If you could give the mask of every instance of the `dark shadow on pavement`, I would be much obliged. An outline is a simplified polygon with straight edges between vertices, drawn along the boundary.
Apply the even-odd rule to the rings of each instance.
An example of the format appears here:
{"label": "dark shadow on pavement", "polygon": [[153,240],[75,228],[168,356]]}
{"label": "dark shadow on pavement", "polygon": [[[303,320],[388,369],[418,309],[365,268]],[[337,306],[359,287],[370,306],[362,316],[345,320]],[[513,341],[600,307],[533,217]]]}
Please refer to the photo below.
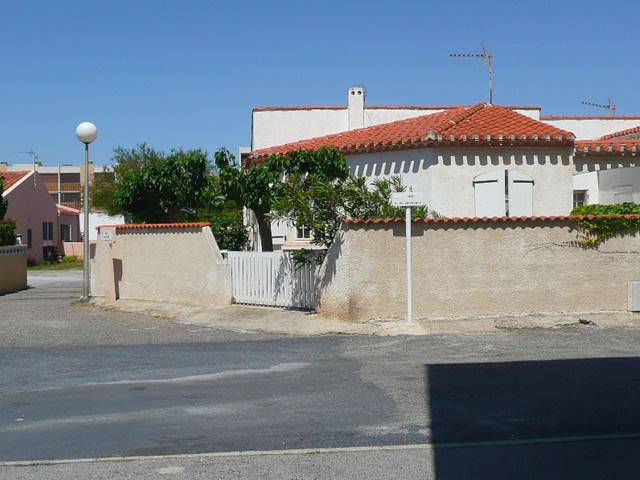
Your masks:
{"label": "dark shadow on pavement", "polygon": [[637,453],[640,447],[640,358],[593,358],[544,361],[426,365],[426,392],[432,420],[431,432],[434,445],[435,479],[440,480],[465,479],[598,479],[635,478],[639,462]]}

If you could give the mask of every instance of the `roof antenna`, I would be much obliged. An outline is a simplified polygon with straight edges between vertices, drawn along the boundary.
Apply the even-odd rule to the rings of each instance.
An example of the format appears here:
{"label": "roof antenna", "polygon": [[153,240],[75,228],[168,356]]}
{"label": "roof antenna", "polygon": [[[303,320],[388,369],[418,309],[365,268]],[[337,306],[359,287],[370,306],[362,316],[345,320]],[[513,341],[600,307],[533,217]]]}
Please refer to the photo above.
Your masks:
{"label": "roof antenna", "polygon": [[610,112],[611,116],[615,116],[616,115],[617,107],[614,101],[611,97],[606,98],[608,102],[609,103],[605,104],[596,103],[588,101],[582,101],[581,103],[584,105],[592,106],[608,110]]}
{"label": "roof antenna", "polygon": [[36,185],[36,177],[35,173],[37,172],[37,166],[39,163],[39,158],[36,152],[32,149],[28,151],[14,152],[17,154],[26,154],[30,155],[32,160],[33,166],[33,171],[34,173],[33,178],[34,188]]}
{"label": "roof antenna", "polygon": [[451,53],[449,57],[474,58],[480,58],[484,62],[488,63],[489,73],[489,103],[493,105],[493,61],[494,57],[491,51],[482,43],[480,53]]}

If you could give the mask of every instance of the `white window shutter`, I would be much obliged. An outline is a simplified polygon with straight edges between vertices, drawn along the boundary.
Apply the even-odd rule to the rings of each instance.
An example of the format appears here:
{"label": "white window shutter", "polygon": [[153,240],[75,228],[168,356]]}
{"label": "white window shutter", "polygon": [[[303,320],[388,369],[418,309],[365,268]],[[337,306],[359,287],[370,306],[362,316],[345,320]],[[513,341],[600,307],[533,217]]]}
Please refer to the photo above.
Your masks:
{"label": "white window shutter", "polygon": [[632,187],[631,185],[624,185],[620,186],[614,186],[614,204],[621,204],[627,202],[633,202],[633,198]]}
{"label": "white window shutter", "polygon": [[508,210],[509,216],[532,216],[533,212],[533,187],[534,183],[532,178],[525,174],[518,171],[508,170]]}
{"label": "white window shutter", "polygon": [[504,170],[496,170],[479,175],[474,179],[475,201],[475,213],[477,217],[500,217],[506,215],[505,202],[505,177]]}

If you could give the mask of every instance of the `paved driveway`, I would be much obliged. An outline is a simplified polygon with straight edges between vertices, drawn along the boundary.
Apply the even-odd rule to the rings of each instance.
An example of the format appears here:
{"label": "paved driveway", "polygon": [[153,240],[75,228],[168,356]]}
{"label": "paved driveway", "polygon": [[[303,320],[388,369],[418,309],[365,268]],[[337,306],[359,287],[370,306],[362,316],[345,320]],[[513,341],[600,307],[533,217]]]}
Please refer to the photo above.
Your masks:
{"label": "paved driveway", "polygon": [[[127,314],[74,304],[81,291],[81,272],[29,275],[32,289],[0,298],[0,461],[130,456],[201,454],[205,456],[26,467],[0,466],[0,478],[156,478],[159,474],[203,478],[436,478],[628,478],[639,442],[640,418],[637,407],[640,390],[640,331],[632,329],[603,329],[592,326],[479,334],[408,337],[341,336],[295,337],[232,332],[189,326],[140,314]],[[287,451],[318,448],[317,453],[239,456],[236,451]]]}

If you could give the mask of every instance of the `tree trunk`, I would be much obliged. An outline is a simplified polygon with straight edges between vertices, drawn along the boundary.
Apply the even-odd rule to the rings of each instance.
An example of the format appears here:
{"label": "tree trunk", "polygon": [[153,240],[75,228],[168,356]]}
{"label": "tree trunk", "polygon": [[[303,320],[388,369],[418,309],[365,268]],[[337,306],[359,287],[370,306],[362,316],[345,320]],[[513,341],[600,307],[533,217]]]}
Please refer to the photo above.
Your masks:
{"label": "tree trunk", "polygon": [[271,223],[266,217],[265,213],[260,213],[254,212],[258,226],[261,245],[263,251],[273,251],[273,247],[271,227]]}

